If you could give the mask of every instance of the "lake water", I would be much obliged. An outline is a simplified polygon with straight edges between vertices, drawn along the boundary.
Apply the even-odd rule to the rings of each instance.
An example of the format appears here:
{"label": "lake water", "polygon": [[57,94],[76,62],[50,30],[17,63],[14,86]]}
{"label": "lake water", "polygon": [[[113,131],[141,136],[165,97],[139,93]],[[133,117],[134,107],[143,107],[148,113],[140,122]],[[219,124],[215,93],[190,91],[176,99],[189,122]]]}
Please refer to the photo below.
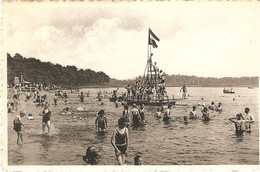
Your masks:
{"label": "lake water", "polygon": [[[243,88],[233,88],[236,94],[223,94],[223,88],[203,88],[188,88],[189,99],[177,101],[178,106],[174,106],[171,110],[171,117],[175,120],[167,124],[153,117],[156,111],[156,107],[145,106],[145,118],[149,123],[142,127],[135,129],[130,129],[130,142],[128,150],[127,164],[133,164],[133,159],[136,154],[141,154],[145,165],[185,165],[190,164],[194,165],[245,164],[259,164],[259,96],[258,88],[253,89]],[[65,106],[63,101],[59,100],[57,106],[53,105],[50,108],[52,112],[51,120],[52,124],[52,136],[42,135],[41,122],[41,117],[36,114],[41,113],[41,108],[35,106],[32,100],[27,103],[24,102],[25,96],[21,96],[19,110],[24,109],[29,113],[32,113],[35,118],[34,120],[21,119],[27,128],[23,132],[24,142],[21,146],[16,144],[16,134],[12,129],[12,121],[18,113],[14,113],[8,114],[8,165],[85,165],[81,158],[85,153],[87,147],[91,145],[98,145],[102,147],[103,153],[101,164],[108,165],[117,165],[113,148],[110,142],[111,135],[117,125],[117,121],[122,115],[123,108],[121,105],[117,108],[109,99],[103,99],[104,106],[99,105],[102,103],[96,99],[97,92],[106,90],[111,93],[112,88],[103,89],[83,89],[82,91],[91,91],[90,97],[85,97],[85,103],[80,103],[77,94],[69,94],[69,104]],[[221,113],[210,111],[212,120],[206,123],[199,120],[190,120],[188,125],[183,124],[183,116],[188,115],[193,105],[200,103],[204,103],[208,106],[211,101],[223,103],[223,112]],[[246,133],[242,136],[236,136],[234,124],[228,121],[229,118],[234,117],[237,113],[244,112],[244,107],[249,107],[255,118],[255,123],[252,124],[252,133]],[[94,124],[97,113],[100,109],[104,109],[108,120],[108,128],[105,135],[98,134]],[[77,112],[73,115],[61,115],[59,112],[66,107],[73,109],[80,107],[88,108],[86,112]],[[172,87],[167,88],[168,95],[180,98],[180,88]],[[54,93],[46,93],[50,103],[52,101]],[[200,118],[201,113],[197,112]],[[120,88],[121,92],[125,90]]]}

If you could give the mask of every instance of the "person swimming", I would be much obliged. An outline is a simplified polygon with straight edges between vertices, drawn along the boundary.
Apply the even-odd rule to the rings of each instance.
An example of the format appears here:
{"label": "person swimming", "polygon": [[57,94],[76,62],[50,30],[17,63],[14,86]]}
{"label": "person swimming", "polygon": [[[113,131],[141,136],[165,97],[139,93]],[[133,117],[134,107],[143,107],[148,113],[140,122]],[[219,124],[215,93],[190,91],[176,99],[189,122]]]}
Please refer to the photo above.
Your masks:
{"label": "person swimming", "polygon": [[160,108],[157,108],[157,113],[156,111],[155,117],[159,119],[163,116],[161,116],[161,112]]}
{"label": "person swimming", "polygon": [[208,113],[208,109],[209,108],[205,107],[204,108],[202,111],[202,117],[203,121],[209,121],[210,120],[209,111]]}
{"label": "person swimming", "polygon": [[29,114],[28,115],[27,119],[29,120],[33,120],[34,118],[31,113]]}
{"label": "person swimming", "polygon": [[217,107],[216,108],[217,113],[218,112],[222,112],[222,104],[223,103],[219,102]]}
{"label": "person swimming", "polygon": [[229,121],[233,122],[235,124],[236,134],[238,135],[242,135],[245,130],[246,124],[244,119],[243,118],[241,113],[239,114],[238,115],[237,113],[236,118],[230,118]]}
{"label": "person swimming", "polygon": [[189,122],[188,121],[188,117],[186,116],[182,117],[184,118],[184,123],[186,126]]}
{"label": "person swimming", "polygon": [[99,131],[105,131],[105,130],[107,127],[107,120],[105,116],[104,118],[104,110],[100,110],[98,113],[98,116],[95,121],[96,129]]}
{"label": "person swimming", "polygon": [[128,130],[125,126],[125,120],[122,116],[118,121],[118,126],[113,133],[112,137],[111,138],[111,143],[115,150],[115,154],[119,165],[121,165],[125,164],[125,158],[127,151],[127,150],[129,143],[129,135]]}
{"label": "person swimming", "polygon": [[211,102],[211,104],[208,108],[208,109],[213,110],[217,109],[216,108],[216,105],[215,107],[214,102]]}
{"label": "person swimming", "polygon": [[134,158],[134,165],[143,165],[143,159],[140,155],[136,155]]}
{"label": "person swimming", "polygon": [[24,123],[23,125],[21,121],[22,117],[23,117],[27,114],[26,113],[25,111],[20,111],[20,113],[13,121],[13,128],[14,126],[13,131],[14,129],[17,134],[17,144],[20,144],[20,139],[22,143],[23,141],[23,137],[21,136],[23,136],[21,131],[22,125],[25,129]]}
{"label": "person swimming", "polygon": [[196,110],[196,106],[193,106],[192,112],[191,110],[190,113],[190,119],[196,119],[197,117]]}
{"label": "person swimming", "polygon": [[80,97],[80,102],[84,102],[84,95],[82,91]]}
{"label": "person swimming", "polygon": [[84,160],[87,164],[92,165],[98,165],[100,161],[100,159],[102,155],[102,149],[99,147],[91,145],[91,146],[88,147],[86,151],[86,155],[84,156],[83,157],[83,162]]}

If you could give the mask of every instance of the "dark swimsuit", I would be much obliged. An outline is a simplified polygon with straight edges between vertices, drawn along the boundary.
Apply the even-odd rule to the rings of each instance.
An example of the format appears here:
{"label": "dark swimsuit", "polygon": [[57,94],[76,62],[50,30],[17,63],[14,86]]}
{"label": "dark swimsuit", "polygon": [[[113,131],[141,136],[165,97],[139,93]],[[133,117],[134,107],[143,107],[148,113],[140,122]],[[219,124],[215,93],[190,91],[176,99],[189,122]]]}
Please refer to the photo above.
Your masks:
{"label": "dark swimsuit", "polygon": [[123,134],[119,133],[117,129],[116,130],[117,132],[115,136],[115,141],[116,147],[120,150],[121,154],[125,154],[126,152],[127,147],[126,146],[126,128]]}
{"label": "dark swimsuit", "polygon": [[49,111],[43,115],[42,122],[44,123],[46,123],[51,120],[50,119],[51,112]]}
{"label": "dark swimsuit", "polygon": [[98,122],[98,128],[101,128],[102,130],[105,129],[105,119],[99,119]]}
{"label": "dark swimsuit", "polygon": [[21,131],[21,123],[18,123],[14,121],[13,120],[14,130],[17,132]]}

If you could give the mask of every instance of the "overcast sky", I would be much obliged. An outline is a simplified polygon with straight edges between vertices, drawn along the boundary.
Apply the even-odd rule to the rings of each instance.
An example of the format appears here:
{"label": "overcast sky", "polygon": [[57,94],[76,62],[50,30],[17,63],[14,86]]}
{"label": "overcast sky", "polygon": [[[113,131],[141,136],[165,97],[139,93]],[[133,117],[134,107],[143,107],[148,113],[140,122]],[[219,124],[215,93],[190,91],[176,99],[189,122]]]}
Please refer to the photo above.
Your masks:
{"label": "overcast sky", "polygon": [[79,68],[103,71],[111,77],[119,79],[129,79],[143,74],[147,58],[148,27],[160,38],[157,49],[152,49],[154,56],[153,61],[157,62],[159,68],[169,74],[192,75],[210,77],[223,77],[258,76],[260,67],[260,3],[229,3],[194,3],[190,2],[174,3],[158,3],[126,4],[118,3],[113,5],[102,3],[98,5],[94,3],[69,3],[53,3],[35,3],[3,3],[3,39],[4,51],[13,55],[18,53],[26,57],[34,57],[44,61],[48,61],[65,65],[74,65]]}

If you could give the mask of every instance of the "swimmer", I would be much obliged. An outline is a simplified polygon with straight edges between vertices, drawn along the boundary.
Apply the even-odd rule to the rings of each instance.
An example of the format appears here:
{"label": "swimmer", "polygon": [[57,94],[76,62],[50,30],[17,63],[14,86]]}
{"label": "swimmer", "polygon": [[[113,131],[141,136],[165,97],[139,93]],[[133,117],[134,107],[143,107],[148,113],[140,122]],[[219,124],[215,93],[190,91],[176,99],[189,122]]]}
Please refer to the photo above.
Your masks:
{"label": "swimmer", "polygon": [[80,102],[84,102],[84,95],[82,91],[80,97]]}
{"label": "swimmer", "polygon": [[242,135],[245,130],[245,124],[246,124],[244,119],[243,118],[241,113],[239,114],[238,115],[237,113],[236,118],[230,118],[229,121],[233,122],[235,124],[236,132],[237,135]]}
{"label": "swimmer", "polygon": [[84,160],[87,164],[94,165],[98,165],[100,161],[100,159],[102,155],[102,149],[99,147],[95,146],[91,145],[93,146],[89,146],[86,151],[86,155],[84,156],[83,157],[83,162]]}
{"label": "swimmer", "polygon": [[196,111],[196,106],[193,106],[192,112],[191,110],[190,113],[190,119],[196,119],[197,118]]}
{"label": "swimmer", "polygon": [[136,155],[134,158],[134,165],[143,165],[143,159],[140,155]]}
{"label": "swimmer", "polygon": [[155,113],[156,118],[160,119],[162,116],[161,117],[161,112],[160,108],[157,108],[157,110],[156,115]]}
{"label": "swimmer", "polygon": [[38,115],[42,116],[42,126],[43,132],[45,132],[45,128],[47,124],[48,132],[49,134],[50,132],[51,125],[50,121],[51,111],[49,109],[48,102],[46,102],[44,108],[42,112],[43,113]]}
{"label": "swimmer", "polygon": [[13,127],[14,125],[13,131],[14,129],[17,134],[17,144],[21,143],[20,142],[20,139],[22,143],[23,141],[21,129],[21,125],[22,126],[25,128],[24,124],[21,123],[22,116],[23,118],[26,114],[26,112],[24,111],[20,111],[20,113],[13,121]]}
{"label": "swimmer", "polygon": [[187,89],[185,85],[183,85],[180,90],[180,93],[182,90],[182,99],[185,99],[186,97]]}
{"label": "swimmer", "polygon": [[27,119],[29,120],[33,120],[34,118],[31,113],[29,114],[28,115]]}
{"label": "swimmer", "polygon": [[126,155],[129,142],[128,130],[125,126],[125,119],[121,117],[118,121],[118,126],[113,133],[112,137],[111,138],[111,143],[115,150],[115,154],[119,165],[121,165],[125,164],[125,157]]}
{"label": "swimmer", "polygon": [[97,117],[95,122],[96,128],[98,131],[105,131],[105,130],[107,127],[107,120],[105,116],[104,118],[104,110],[100,110],[98,113],[98,117]]}
{"label": "swimmer", "polygon": [[251,122],[252,124],[255,120],[253,114],[250,113],[250,110],[247,106],[245,109],[245,113],[242,115],[242,119],[243,117],[246,121],[246,130],[247,132],[251,132],[252,131],[251,128]]}
{"label": "swimmer", "polygon": [[223,103],[219,102],[217,107],[216,110],[218,112],[222,112],[222,104]]}
{"label": "swimmer", "polygon": [[128,107],[129,109],[128,105],[125,105],[124,108],[123,112],[122,112],[124,120],[125,118],[126,127],[130,126],[129,125],[129,120],[130,122],[129,116],[129,112]]}
{"label": "swimmer", "polygon": [[133,106],[133,108],[131,112],[132,114],[132,122],[134,126],[137,126],[141,124],[142,122],[141,121],[141,117],[138,109],[137,108],[136,104],[131,105]]}
{"label": "swimmer", "polygon": [[208,113],[208,109],[209,108],[205,107],[204,108],[202,111],[203,116],[202,114],[203,121],[209,121],[210,120],[209,111]]}
{"label": "swimmer", "polygon": [[215,107],[214,102],[211,102],[211,104],[208,108],[208,109],[213,110],[217,109],[216,108],[216,105]]}
{"label": "swimmer", "polygon": [[186,116],[184,116],[184,123],[186,126],[189,122],[188,121],[188,117]]}
{"label": "swimmer", "polygon": [[145,122],[144,111],[144,104],[141,104],[139,111],[140,116],[141,118],[141,122],[144,123]]}
{"label": "swimmer", "polygon": [[54,100],[54,105],[58,105],[57,104],[58,97],[56,93],[53,100]]}

